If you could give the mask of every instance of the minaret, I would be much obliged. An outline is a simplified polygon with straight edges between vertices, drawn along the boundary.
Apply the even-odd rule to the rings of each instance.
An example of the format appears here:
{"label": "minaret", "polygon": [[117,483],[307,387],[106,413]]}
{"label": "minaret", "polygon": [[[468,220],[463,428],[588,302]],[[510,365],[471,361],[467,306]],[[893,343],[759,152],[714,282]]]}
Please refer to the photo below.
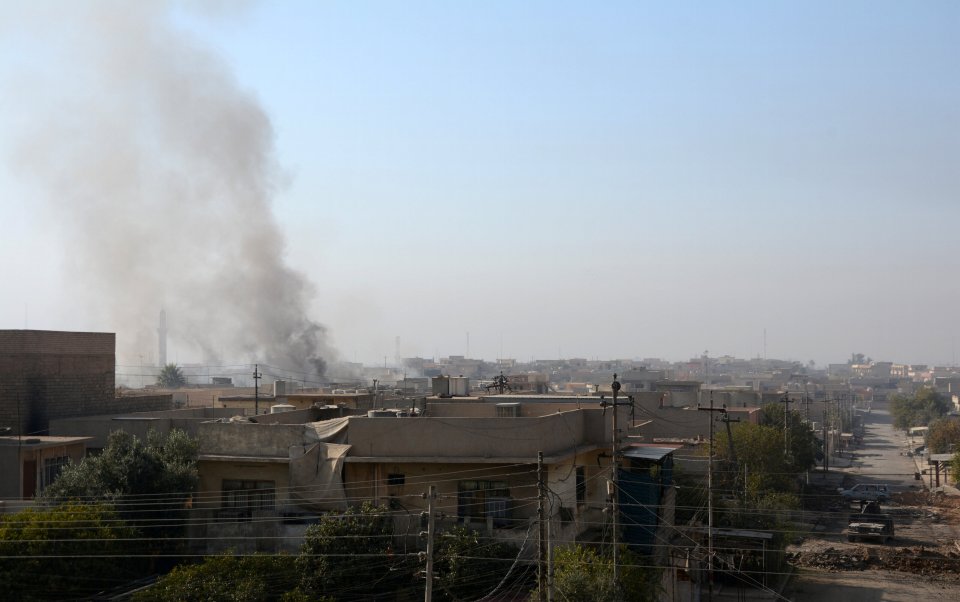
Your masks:
{"label": "minaret", "polygon": [[158,335],[159,353],[159,367],[162,369],[167,363],[167,338],[166,317],[165,310],[161,309],[159,319]]}

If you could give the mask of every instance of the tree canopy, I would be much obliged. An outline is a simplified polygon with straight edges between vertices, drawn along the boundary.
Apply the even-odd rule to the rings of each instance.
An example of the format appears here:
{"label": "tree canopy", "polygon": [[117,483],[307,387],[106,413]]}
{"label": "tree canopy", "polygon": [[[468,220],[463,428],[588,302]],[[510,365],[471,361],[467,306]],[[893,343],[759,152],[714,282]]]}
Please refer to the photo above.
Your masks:
{"label": "tree canopy", "polygon": [[[781,404],[769,404],[762,408],[759,424],[741,422],[731,428],[732,444],[726,431],[720,431],[716,436],[714,452],[722,468],[717,476],[717,480],[723,488],[731,490],[741,497],[754,502],[768,493],[796,490],[796,476],[814,466],[819,443],[808,425],[802,421],[800,413],[794,409],[786,412]],[[735,466],[731,452],[737,457]]]}
{"label": "tree canopy", "polygon": [[519,553],[519,549],[514,545],[485,536],[460,526],[456,526],[440,534],[434,555],[435,559],[434,567],[436,574],[435,598],[439,600],[460,600],[475,599],[494,590],[505,580],[512,585],[516,584],[517,578],[510,579],[509,571]]}
{"label": "tree canopy", "polygon": [[307,529],[296,565],[301,576],[301,589],[308,597],[330,596],[340,600],[367,600],[379,592],[390,591],[400,585],[409,585],[413,573],[417,570],[416,557],[395,557],[392,549],[393,521],[387,509],[366,503],[341,514],[332,513],[325,515]]}
{"label": "tree canopy", "polygon": [[183,431],[174,429],[167,434],[150,431],[146,441],[123,431],[114,431],[108,437],[107,445],[99,455],[86,457],[79,463],[69,465],[63,469],[56,481],[44,490],[43,497],[49,501],[64,501],[72,498],[105,500],[119,502],[126,496],[149,494],[167,494],[183,502],[191,495],[197,483],[197,443]]}
{"label": "tree canopy", "polygon": [[913,427],[926,426],[932,421],[945,415],[951,408],[951,404],[939,393],[930,387],[922,387],[913,396],[897,395],[891,397],[890,410],[895,428],[906,430]]}
{"label": "tree canopy", "polygon": [[930,453],[950,453],[956,451],[960,451],[960,418],[952,417],[946,417],[935,420],[930,423],[926,438],[926,444],[927,448]]}
{"label": "tree canopy", "polygon": [[[54,504],[75,500],[91,500],[111,503],[126,520],[136,520],[142,534],[157,538],[169,538],[181,534],[185,509],[198,481],[196,462],[197,458],[197,443],[183,431],[173,430],[166,435],[150,430],[146,441],[123,431],[115,431],[109,435],[107,445],[99,456],[86,456],[80,463],[67,465],[51,485],[43,491],[42,500]],[[170,545],[158,540],[159,545]]]}
{"label": "tree canopy", "polygon": [[157,581],[153,586],[134,595],[133,602],[276,602],[297,600],[296,591],[292,589],[298,580],[294,557],[282,555],[277,556],[265,555],[237,556],[229,554],[207,557],[201,563],[180,565]]}
{"label": "tree canopy", "polygon": [[649,561],[626,550],[619,557],[621,592],[617,592],[613,583],[613,565],[610,557],[599,554],[595,549],[577,545],[560,546],[554,549],[554,561],[553,582],[557,598],[569,602],[613,602],[617,600],[628,600],[640,602],[652,602],[658,599],[658,575],[656,570],[648,567]]}
{"label": "tree canopy", "polygon": [[26,601],[41,600],[84,599],[94,593],[123,584],[143,574],[146,564],[139,554],[136,532],[125,524],[109,505],[72,502],[49,508],[32,508],[17,513],[0,516],[0,587],[5,599]]}

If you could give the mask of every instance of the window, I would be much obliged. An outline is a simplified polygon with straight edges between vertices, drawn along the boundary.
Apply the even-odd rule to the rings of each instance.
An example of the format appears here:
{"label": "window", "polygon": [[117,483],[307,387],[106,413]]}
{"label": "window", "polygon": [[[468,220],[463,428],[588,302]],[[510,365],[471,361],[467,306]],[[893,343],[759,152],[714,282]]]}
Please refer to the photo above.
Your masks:
{"label": "window", "polygon": [[509,522],[510,504],[510,497],[509,490],[505,481],[466,480],[458,482],[458,519],[462,521],[492,517],[495,526],[507,526]]}
{"label": "window", "polygon": [[398,473],[388,473],[386,477],[387,495],[390,496],[390,503],[396,504],[395,496],[403,495],[403,486],[405,483],[405,475]]}
{"label": "window", "polygon": [[576,469],[576,500],[577,504],[584,504],[586,501],[586,489],[585,468],[579,465]]}
{"label": "window", "polygon": [[48,486],[54,482],[61,472],[63,468],[69,464],[70,460],[68,456],[59,456],[59,457],[43,459],[43,470],[42,479],[40,485],[41,492]]}
{"label": "window", "polygon": [[222,508],[245,512],[260,510],[271,510],[275,508],[275,481],[241,480],[226,480],[222,480]]}

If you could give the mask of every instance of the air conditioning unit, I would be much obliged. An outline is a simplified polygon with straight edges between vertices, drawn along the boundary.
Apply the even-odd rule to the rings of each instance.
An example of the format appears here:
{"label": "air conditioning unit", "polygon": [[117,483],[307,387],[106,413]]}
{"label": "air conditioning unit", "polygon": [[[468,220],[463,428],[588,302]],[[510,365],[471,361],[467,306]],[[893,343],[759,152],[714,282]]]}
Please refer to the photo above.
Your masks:
{"label": "air conditioning unit", "polygon": [[511,418],[520,416],[520,403],[498,403],[496,406],[497,417],[502,418],[510,417]]}

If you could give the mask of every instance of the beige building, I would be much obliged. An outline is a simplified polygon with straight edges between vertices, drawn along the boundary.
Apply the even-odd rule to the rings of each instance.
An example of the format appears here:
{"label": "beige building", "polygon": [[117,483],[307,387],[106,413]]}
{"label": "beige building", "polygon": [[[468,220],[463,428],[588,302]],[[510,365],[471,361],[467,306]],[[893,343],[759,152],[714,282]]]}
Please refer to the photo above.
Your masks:
{"label": "beige building", "polygon": [[53,482],[63,468],[70,463],[81,461],[85,454],[85,445],[89,438],[85,437],[25,436],[2,436],[0,441],[0,498],[2,506],[17,506],[12,501],[31,499],[38,495]]}
{"label": "beige building", "polygon": [[256,397],[251,394],[233,395],[218,395],[213,405],[218,408],[229,408],[240,411],[249,415],[270,413],[273,406],[292,406],[292,409],[303,410],[316,406],[335,405],[353,409],[372,409],[376,407],[374,394],[362,391],[352,391],[338,390],[337,392],[323,393],[291,393],[282,395],[262,394]]}
{"label": "beige building", "polygon": [[319,511],[338,510],[367,501],[393,508],[398,532],[415,537],[420,529],[419,517],[426,504],[423,494],[433,485],[439,496],[435,506],[447,521],[485,529],[507,539],[524,540],[537,513],[537,455],[542,452],[552,518],[557,539],[591,538],[590,531],[602,527],[607,496],[606,481],[609,474],[610,413],[599,408],[579,409],[572,405],[544,416],[497,417],[498,403],[475,403],[468,417],[445,416],[427,417],[380,417],[354,416],[303,424],[260,424],[243,421],[203,423],[200,427],[200,488],[194,508],[211,520],[202,536],[217,544],[233,537],[252,537],[259,549],[296,549],[304,527],[299,523]]}

